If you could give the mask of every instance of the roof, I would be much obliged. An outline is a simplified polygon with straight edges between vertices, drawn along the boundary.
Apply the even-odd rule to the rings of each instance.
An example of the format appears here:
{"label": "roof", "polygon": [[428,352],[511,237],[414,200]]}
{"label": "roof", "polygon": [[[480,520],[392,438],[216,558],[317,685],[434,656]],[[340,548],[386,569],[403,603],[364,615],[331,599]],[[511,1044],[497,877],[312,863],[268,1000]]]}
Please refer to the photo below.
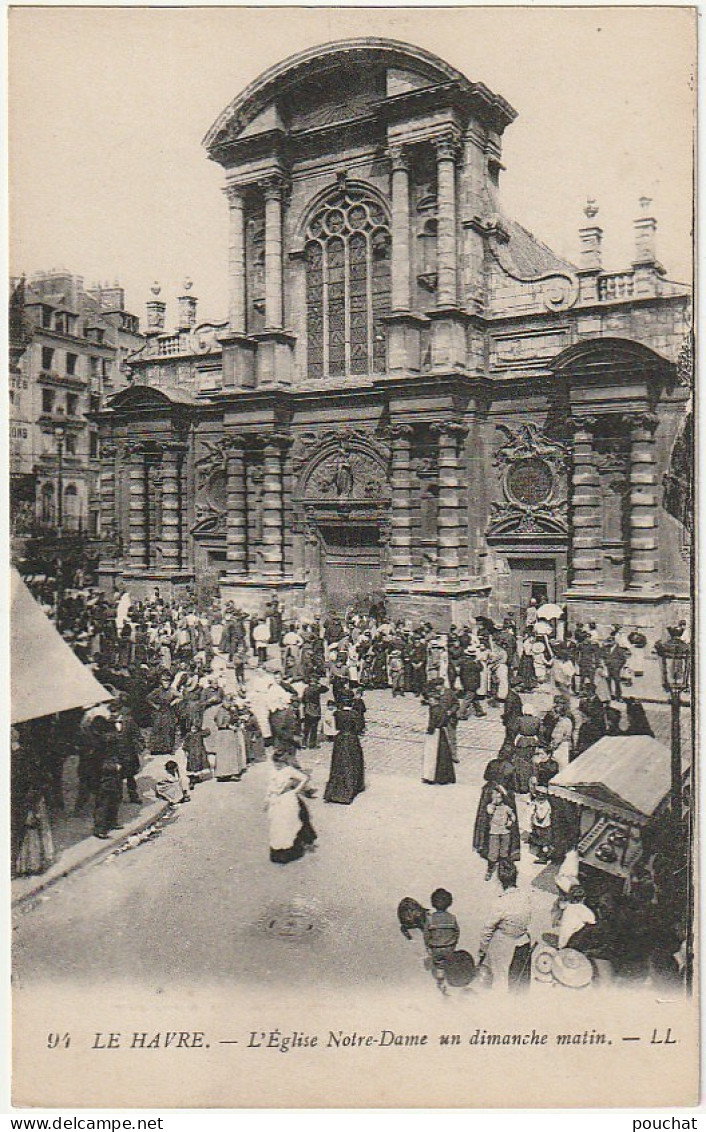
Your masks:
{"label": "roof", "polygon": [[88,707],[113,697],[95,678],[89,668],[82,663],[63,639],[23,582],[17,570],[13,568],[11,572],[11,720],[12,724],[79,707]]}
{"label": "roof", "polygon": [[557,255],[533,234],[516,221],[503,216],[503,223],[509,234],[509,243],[501,248],[501,262],[505,263],[509,259],[508,265],[515,274],[529,278],[533,278],[556,270],[573,272],[577,269],[575,265]]}
{"label": "roof", "polygon": [[606,736],[590,747],[550,781],[550,793],[558,787],[562,794],[567,789],[590,800],[630,812],[643,819],[652,816],[670,791],[670,750],[652,736]]}

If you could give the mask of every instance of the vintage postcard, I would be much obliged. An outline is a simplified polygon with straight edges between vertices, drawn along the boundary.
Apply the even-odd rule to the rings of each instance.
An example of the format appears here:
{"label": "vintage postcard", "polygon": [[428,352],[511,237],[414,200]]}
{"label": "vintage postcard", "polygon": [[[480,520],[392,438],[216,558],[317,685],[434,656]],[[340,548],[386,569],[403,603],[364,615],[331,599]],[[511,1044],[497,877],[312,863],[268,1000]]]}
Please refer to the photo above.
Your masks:
{"label": "vintage postcard", "polygon": [[9,12],[11,252],[9,392],[12,610],[11,827],[13,1102],[17,1107],[522,1107],[695,1105],[699,1089],[693,713],[693,274],[696,11],[692,7],[164,8],[14,6]]}

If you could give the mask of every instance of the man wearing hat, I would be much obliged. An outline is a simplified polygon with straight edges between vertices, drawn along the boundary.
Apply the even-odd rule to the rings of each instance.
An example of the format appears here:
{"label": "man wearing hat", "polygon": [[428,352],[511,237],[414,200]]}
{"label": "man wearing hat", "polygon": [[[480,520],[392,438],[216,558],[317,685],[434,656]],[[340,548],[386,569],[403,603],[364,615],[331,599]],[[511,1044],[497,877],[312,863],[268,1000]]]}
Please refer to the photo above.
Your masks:
{"label": "man wearing hat", "polygon": [[486,713],[478,700],[478,693],[480,688],[482,671],[480,663],[472,647],[465,649],[459,663],[458,668],[461,685],[463,692],[459,713],[459,719],[467,720],[471,711],[478,717],[483,717]]}
{"label": "man wearing hat", "polygon": [[388,677],[392,691],[393,698],[404,696],[404,664],[400,648],[393,648],[388,657]]}

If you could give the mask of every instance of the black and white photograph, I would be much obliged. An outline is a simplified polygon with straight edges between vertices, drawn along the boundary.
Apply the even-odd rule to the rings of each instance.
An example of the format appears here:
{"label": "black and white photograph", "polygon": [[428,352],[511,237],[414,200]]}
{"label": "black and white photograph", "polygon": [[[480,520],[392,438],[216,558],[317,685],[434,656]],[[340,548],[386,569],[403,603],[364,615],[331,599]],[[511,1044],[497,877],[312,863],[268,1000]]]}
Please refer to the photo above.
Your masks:
{"label": "black and white photograph", "polygon": [[698,1093],[698,949],[694,748],[694,190],[696,15],[695,8],[127,8],[18,6],[10,9],[9,570],[11,595],[10,818],[14,1104],[25,1107],[544,1107],[696,1104]]}

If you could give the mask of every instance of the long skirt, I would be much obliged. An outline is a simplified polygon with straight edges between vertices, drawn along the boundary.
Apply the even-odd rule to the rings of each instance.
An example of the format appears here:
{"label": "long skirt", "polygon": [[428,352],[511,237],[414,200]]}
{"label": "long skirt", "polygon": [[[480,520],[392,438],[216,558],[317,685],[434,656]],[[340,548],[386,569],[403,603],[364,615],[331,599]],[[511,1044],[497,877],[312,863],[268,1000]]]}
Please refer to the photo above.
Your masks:
{"label": "long skirt", "polygon": [[347,805],[351,803],[359,793],[365,789],[363,751],[358,737],[351,733],[341,732],[334,738],[329,778],[324,795],[324,801]]}
{"label": "long skirt", "polygon": [[18,876],[35,875],[43,873],[54,861],[54,848],[50,822],[46,804],[42,798],[35,811],[35,821],[33,825],[26,827],[15,863],[15,870]]}
{"label": "long skirt", "polygon": [[425,736],[423,753],[422,776],[422,781],[427,784],[454,784],[456,780],[453,762],[452,748],[449,739],[446,728],[442,727],[439,731]]}
{"label": "long skirt", "polygon": [[[312,825],[308,809],[304,801],[294,791],[288,791],[273,800],[270,804],[270,859],[272,863],[285,864],[302,857],[306,848],[316,841],[317,835]],[[281,844],[290,840],[292,844]]]}
{"label": "long skirt", "polygon": [[246,754],[244,737],[241,728],[219,728],[211,736],[209,742],[210,747],[216,759],[215,774],[217,779],[230,778],[242,773],[246,767]]}

